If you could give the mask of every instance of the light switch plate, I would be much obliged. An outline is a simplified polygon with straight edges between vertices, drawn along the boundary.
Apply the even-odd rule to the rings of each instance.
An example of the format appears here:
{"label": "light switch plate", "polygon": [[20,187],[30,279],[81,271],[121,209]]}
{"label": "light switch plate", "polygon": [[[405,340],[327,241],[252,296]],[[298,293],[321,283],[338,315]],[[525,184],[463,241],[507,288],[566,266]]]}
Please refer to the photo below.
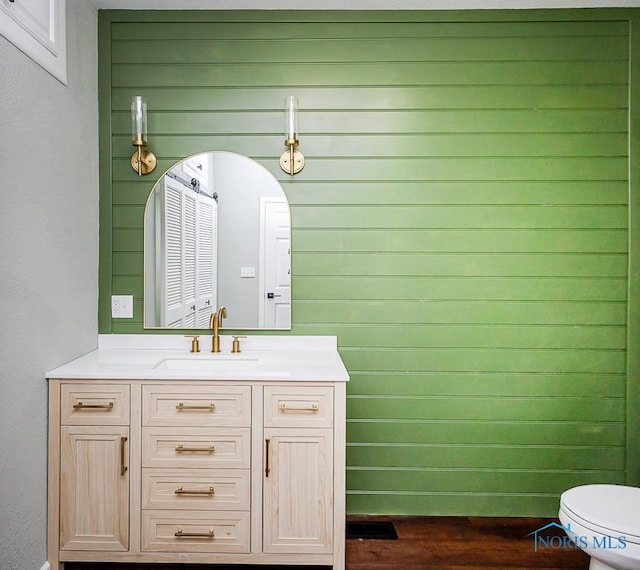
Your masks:
{"label": "light switch plate", "polygon": [[133,318],[133,295],[112,295],[112,318]]}
{"label": "light switch plate", "polygon": [[240,270],[240,277],[243,278],[255,278],[255,267],[241,267]]}

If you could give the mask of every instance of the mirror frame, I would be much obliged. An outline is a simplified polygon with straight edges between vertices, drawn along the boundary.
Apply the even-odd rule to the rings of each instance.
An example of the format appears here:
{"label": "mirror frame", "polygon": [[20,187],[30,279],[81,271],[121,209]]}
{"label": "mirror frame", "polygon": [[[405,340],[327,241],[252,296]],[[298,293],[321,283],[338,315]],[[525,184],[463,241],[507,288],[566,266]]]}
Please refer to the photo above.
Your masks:
{"label": "mirror frame", "polygon": [[[145,204],[143,232],[143,266],[144,281],[143,324],[144,329],[179,330],[198,330],[208,328],[208,315],[222,305],[227,307],[228,318],[223,323],[223,328],[243,330],[291,330],[291,210],[286,193],[280,182],[264,165],[245,155],[233,152],[213,150],[202,152],[186,157],[167,168],[156,181],[150,191]],[[252,256],[251,262],[240,266],[239,261],[233,272],[226,269],[219,271],[215,270],[223,262],[214,254],[216,265],[212,271],[217,274],[214,278],[216,291],[223,289],[223,298],[218,297],[206,307],[199,306],[196,310],[194,305],[182,310],[187,311],[193,308],[196,314],[194,319],[183,320],[181,326],[162,326],[160,322],[157,295],[147,296],[149,287],[153,286],[149,282],[153,273],[153,284],[157,286],[158,263],[156,259],[158,250],[158,232],[156,220],[160,220],[164,224],[164,214],[150,214],[150,208],[165,207],[156,205],[157,191],[163,189],[167,179],[177,181],[173,186],[178,187],[182,194],[190,196],[187,190],[191,187],[203,199],[196,202],[210,202],[213,194],[216,205],[227,196],[241,197],[242,199],[228,202],[228,208],[236,207],[236,212],[230,211],[230,215],[241,214],[244,220],[248,202],[252,206],[256,222],[249,225],[250,231],[243,231],[241,224],[234,223],[237,217],[226,219],[222,217],[223,223],[216,223],[216,233],[224,231],[227,235],[222,239],[217,239],[218,243],[242,243],[254,238],[254,243],[250,256],[246,255],[246,246],[244,260]],[[221,287],[220,275],[224,271],[230,273],[235,273],[239,276],[234,279],[234,285],[226,285],[229,300],[241,290],[255,290],[257,282],[258,297],[257,322],[253,321],[254,315],[242,317],[237,320],[233,318],[233,306],[248,305],[247,312],[256,303],[253,296],[255,292],[248,296],[250,303],[235,299],[232,303],[225,300],[225,286]],[[210,155],[212,168],[208,175],[212,180],[206,184],[210,187],[207,195],[199,191],[199,185],[194,182],[196,178],[191,177],[191,185],[186,182],[192,174],[199,174],[189,162],[203,155]],[[273,311],[273,319],[286,317],[286,326],[260,326],[261,314],[263,320],[269,306]],[[223,187],[224,181],[229,179],[225,168],[233,169],[237,160],[253,166],[235,171],[239,175],[231,178],[232,182],[226,183],[228,188]],[[274,289],[278,294],[274,293],[269,298],[264,280],[268,278],[273,280],[278,278],[284,289]],[[273,223],[268,224],[264,221],[270,211],[272,220],[277,219],[277,226],[284,238],[274,241],[275,231],[265,229],[273,227]],[[231,160],[221,164],[222,171],[219,175],[222,182],[215,180],[216,173],[213,164],[216,158],[220,159],[228,156]],[[269,191],[254,193],[253,176],[261,177],[261,187],[268,183]],[[275,256],[276,263],[266,263],[265,255]],[[273,301],[273,305],[266,300],[283,296],[283,300]],[[276,268],[269,271],[269,277],[265,276],[264,267]],[[154,317],[149,317],[150,304],[153,304]],[[149,224],[154,224],[153,235],[149,236]],[[258,252],[255,254],[255,239],[259,240]],[[203,181],[207,176],[207,168],[202,169],[202,163],[199,168],[204,171]],[[283,272],[286,268],[288,273],[284,284]],[[286,240],[287,246],[284,254],[282,245]],[[222,259],[228,260],[233,257],[225,254]],[[206,324],[203,311],[208,311]],[[224,264],[228,267],[232,262],[225,260]],[[272,243],[271,249],[264,243]],[[252,199],[247,201],[247,192]],[[184,271],[180,271],[181,279],[184,275]],[[171,188],[174,193],[179,189]],[[179,175],[174,173],[179,168]],[[151,261],[148,256],[154,256]],[[149,216],[153,216],[150,223]],[[238,194],[239,189],[243,194]]]}

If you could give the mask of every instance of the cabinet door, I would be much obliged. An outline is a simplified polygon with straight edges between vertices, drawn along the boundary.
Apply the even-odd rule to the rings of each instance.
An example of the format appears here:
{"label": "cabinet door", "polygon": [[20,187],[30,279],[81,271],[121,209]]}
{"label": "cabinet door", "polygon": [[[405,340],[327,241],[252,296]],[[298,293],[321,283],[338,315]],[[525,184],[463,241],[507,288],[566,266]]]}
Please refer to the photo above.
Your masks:
{"label": "cabinet door", "polygon": [[129,547],[129,495],[128,446],[129,428],[125,426],[62,426],[61,431],[60,524],[60,550],[73,550],[127,551]]}
{"label": "cabinet door", "polygon": [[267,553],[332,553],[333,473],[332,429],[265,429],[263,550]]}

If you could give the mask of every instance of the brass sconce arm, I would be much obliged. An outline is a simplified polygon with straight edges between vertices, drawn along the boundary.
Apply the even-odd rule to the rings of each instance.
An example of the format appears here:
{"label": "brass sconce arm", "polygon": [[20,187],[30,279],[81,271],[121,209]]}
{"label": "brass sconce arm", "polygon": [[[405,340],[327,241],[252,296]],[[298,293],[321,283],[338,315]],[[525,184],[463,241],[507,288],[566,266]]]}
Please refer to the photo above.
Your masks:
{"label": "brass sconce arm", "polygon": [[296,149],[299,143],[298,139],[287,139],[284,144],[290,148],[282,154],[280,158],[280,165],[283,171],[284,171],[291,175],[296,174],[302,170],[304,166],[304,155]]}
{"label": "brass sconce arm", "polygon": [[142,145],[133,145],[138,147],[131,158],[131,167],[137,172],[139,176],[149,174],[155,169],[157,162],[155,155],[150,150],[143,150]]}

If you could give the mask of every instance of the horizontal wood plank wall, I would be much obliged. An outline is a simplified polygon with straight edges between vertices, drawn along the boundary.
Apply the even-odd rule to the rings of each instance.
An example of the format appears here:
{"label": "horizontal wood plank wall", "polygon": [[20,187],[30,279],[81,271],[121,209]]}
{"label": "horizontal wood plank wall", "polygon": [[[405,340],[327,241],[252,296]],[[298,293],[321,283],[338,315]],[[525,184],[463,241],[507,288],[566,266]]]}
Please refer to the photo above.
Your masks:
{"label": "horizontal wood plank wall", "polygon": [[[352,378],[348,393],[348,510],[353,513],[554,516],[561,490],[581,483],[625,482],[625,417],[628,251],[628,123],[629,23],[614,17],[581,21],[562,12],[557,19],[548,11],[506,15],[435,13],[281,13],[248,11],[147,14],[140,12],[101,13],[110,30],[109,52],[100,61],[110,61],[109,117],[112,184],[102,192],[112,194],[110,254],[112,293],[135,295],[134,321],[102,319],[103,332],[142,333],[142,231],[145,200],[153,183],[152,177],[137,178],[130,167],[130,98],[137,93],[148,98],[149,141],[162,171],[186,155],[208,150],[228,150],[252,156],[279,177],[293,207],[293,334],[338,334],[340,350]],[[283,99],[291,93],[300,97],[302,150],[308,162],[294,179],[279,171],[278,158],[283,149]]]}

